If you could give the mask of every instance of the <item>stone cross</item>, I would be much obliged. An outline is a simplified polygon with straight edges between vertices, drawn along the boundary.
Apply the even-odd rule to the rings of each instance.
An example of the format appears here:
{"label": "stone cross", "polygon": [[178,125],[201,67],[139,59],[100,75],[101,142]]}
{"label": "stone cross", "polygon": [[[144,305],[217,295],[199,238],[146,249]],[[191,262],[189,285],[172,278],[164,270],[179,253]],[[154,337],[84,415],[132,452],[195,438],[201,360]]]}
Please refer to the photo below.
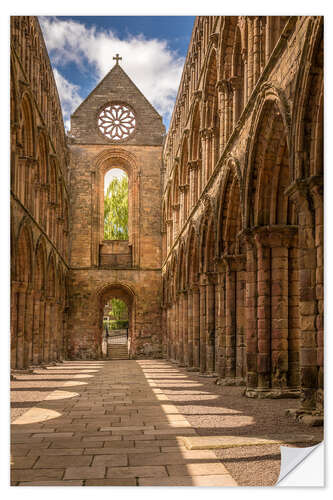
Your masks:
{"label": "stone cross", "polygon": [[116,64],[118,65],[120,60],[122,60],[122,57],[119,57],[119,54],[116,54],[116,57],[113,57],[113,60],[116,60]]}

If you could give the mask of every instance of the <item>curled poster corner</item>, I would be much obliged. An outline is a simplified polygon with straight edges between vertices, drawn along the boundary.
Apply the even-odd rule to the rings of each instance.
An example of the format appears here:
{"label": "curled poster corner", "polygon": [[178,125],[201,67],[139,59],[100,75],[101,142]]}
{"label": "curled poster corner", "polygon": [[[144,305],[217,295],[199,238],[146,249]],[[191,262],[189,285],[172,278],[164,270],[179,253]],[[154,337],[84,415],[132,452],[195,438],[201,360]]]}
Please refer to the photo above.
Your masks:
{"label": "curled poster corner", "polygon": [[275,486],[287,487],[291,486],[298,487],[324,487],[324,441],[314,446],[302,448],[291,448],[293,447],[280,446],[281,454],[280,474]]}

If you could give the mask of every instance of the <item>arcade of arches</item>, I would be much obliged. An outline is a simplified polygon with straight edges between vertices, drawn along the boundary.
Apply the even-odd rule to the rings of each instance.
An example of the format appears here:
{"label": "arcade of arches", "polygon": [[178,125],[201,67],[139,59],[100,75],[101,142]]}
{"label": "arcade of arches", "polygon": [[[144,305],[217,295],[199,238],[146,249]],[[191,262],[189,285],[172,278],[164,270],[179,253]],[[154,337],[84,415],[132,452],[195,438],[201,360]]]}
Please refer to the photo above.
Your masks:
{"label": "arcade of arches", "polygon": [[[11,17],[11,240],[12,260],[11,339],[12,367],[16,369],[66,359],[98,359],[101,355],[102,318],[104,305],[113,297],[126,301],[130,320],[130,357],[167,358],[191,370],[219,377],[221,384],[244,385],[247,397],[299,397],[300,412],[320,414],[323,408],[323,18],[312,16],[196,17],[169,130],[166,136],[162,120],[118,63],[72,115],[70,134],[65,134],[57,89],[37,18]],[[122,168],[128,176],[129,240],[104,240],[104,176],[111,168]],[[98,112],[121,108],[125,132],[106,135],[97,123]]]}

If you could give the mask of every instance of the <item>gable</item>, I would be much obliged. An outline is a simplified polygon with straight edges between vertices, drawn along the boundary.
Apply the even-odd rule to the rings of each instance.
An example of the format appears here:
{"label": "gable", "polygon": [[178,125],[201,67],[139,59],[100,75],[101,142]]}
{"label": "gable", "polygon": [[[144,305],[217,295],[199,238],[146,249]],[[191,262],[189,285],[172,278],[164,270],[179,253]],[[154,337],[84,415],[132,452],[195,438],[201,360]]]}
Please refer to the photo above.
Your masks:
{"label": "gable", "polygon": [[[161,145],[165,134],[165,128],[162,122],[162,118],[153,107],[120,66],[117,63],[97,86],[80,105],[71,116],[71,142],[81,144],[104,144],[153,145]],[[136,124],[129,135],[113,133],[116,127],[108,127],[114,135],[114,139],[105,133],[106,128],[98,127],[100,113],[109,105],[120,105],[124,111],[123,116],[132,116],[131,125]],[[124,122],[126,126],[128,117]]]}

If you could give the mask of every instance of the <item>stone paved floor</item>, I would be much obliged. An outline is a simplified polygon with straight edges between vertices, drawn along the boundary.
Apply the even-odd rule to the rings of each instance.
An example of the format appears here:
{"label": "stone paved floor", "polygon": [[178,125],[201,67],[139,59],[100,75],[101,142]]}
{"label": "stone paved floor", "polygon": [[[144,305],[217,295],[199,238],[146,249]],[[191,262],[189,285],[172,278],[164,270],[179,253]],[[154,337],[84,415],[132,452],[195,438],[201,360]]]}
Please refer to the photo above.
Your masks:
{"label": "stone paved floor", "polygon": [[[14,391],[29,389],[29,382],[32,389],[40,391],[44,388],[47,397],[13,420],[11,441],[12,449],[11,480],[13,485],[42,485],[183,486],[233,486],[238,485],[212,450],[188,451],[183,445],[181,436],[197,435],[195,431],[159,387],[167,378],[183,386],[190,384],[172,364],[162,361],[114,361],[110,362],[68,362],[43,370],[37,370],[31,375],[18,376],[18,381],[13,383]],[[50,382],[55,391],[50,392]]]}
{"label": "stone paved floor", "polygon": [[283,428],[292,433],[314,434],[317,442],[321,440],[321,430],[291,424],[283,415],[285,408],[295,406],[296,401],[256,401],[241,397],[241,388],[223,388],[215,385],[213,381],[188,372],[164,360],[148,361],[123,361],[65,362],[56,366],[35,370],[33,374],[18,375],[12,383],[13,406],[11,479],[13,485],[162,486],[205,486],[274,485],[279,473],[279,445],[247,447],[223,450],[187,450],[181,436],[235,435],[256,436],[263,432],[273,436]]}

